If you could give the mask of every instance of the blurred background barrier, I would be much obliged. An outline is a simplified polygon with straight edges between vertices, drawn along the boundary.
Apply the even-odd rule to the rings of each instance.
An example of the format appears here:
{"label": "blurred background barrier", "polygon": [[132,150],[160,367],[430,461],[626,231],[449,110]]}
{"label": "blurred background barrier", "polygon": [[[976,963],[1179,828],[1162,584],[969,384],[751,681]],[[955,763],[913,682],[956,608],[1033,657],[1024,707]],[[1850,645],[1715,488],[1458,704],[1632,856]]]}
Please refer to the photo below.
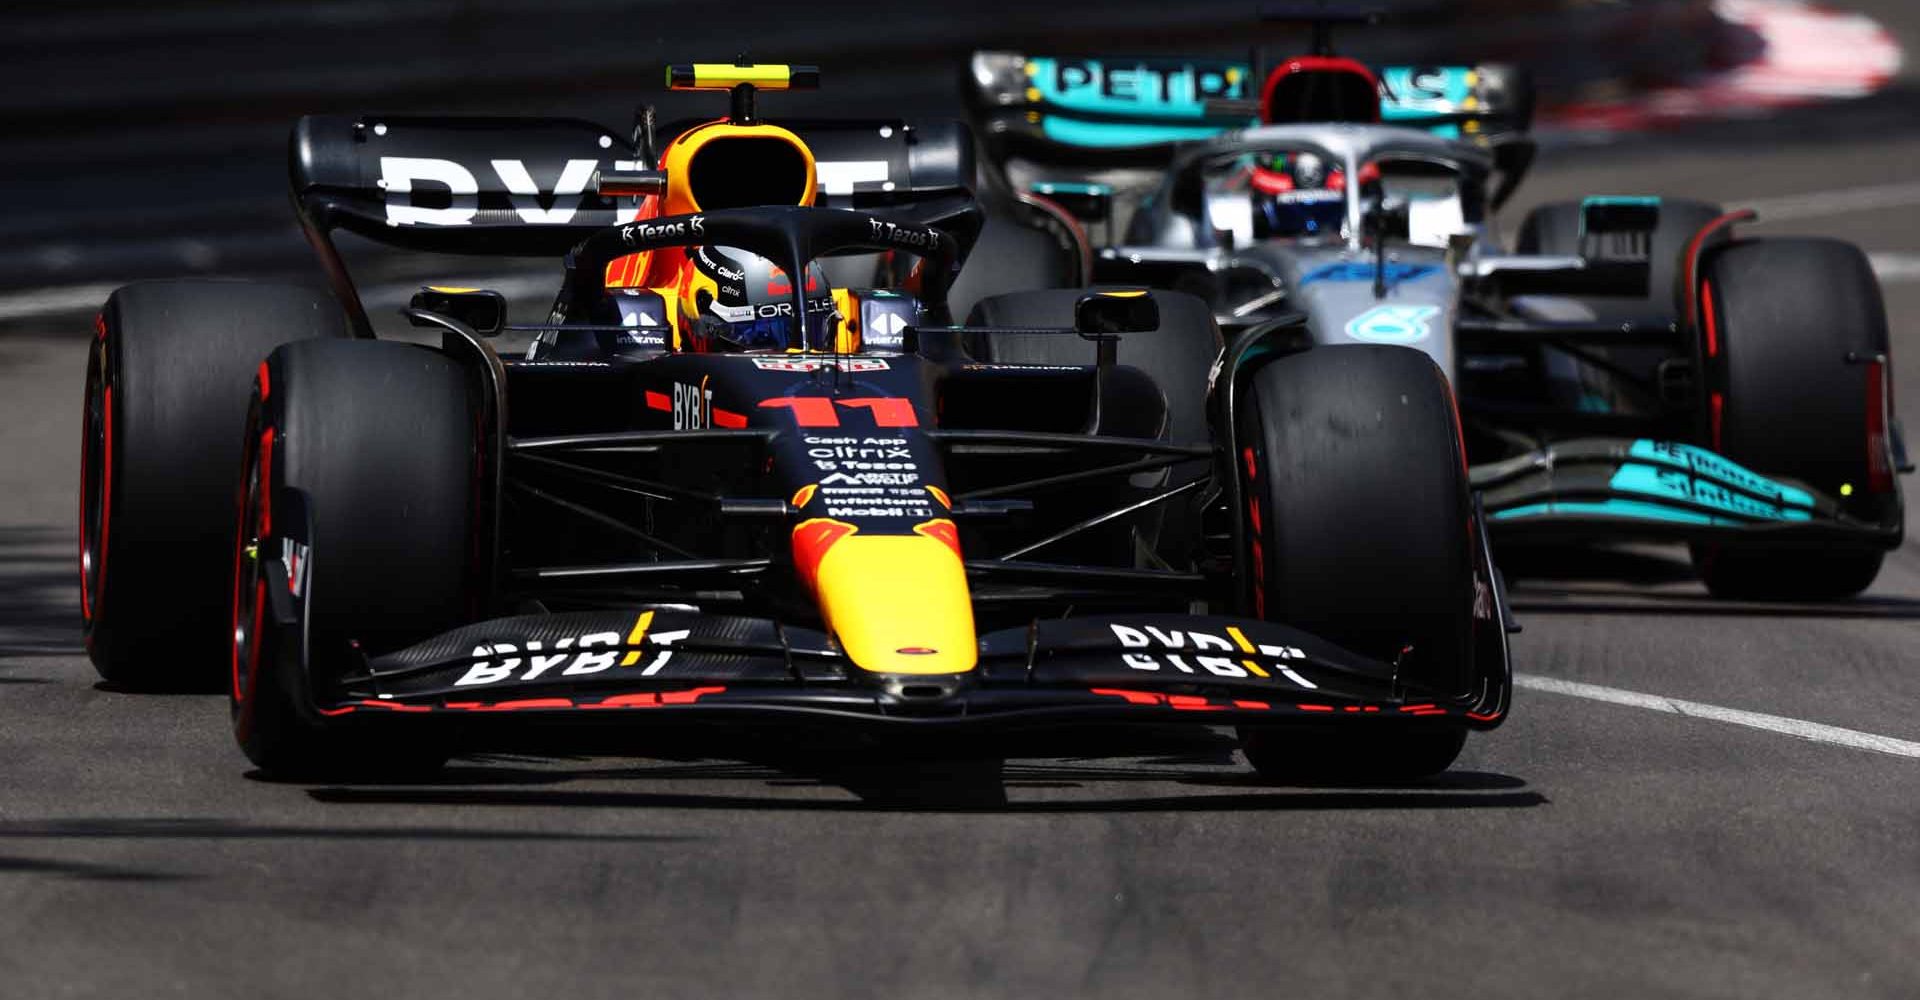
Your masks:
{"label": "blurred background barrier", "polygon": [[[575,115],[623,129],[637,104],[658,100],[667,119],[695,110],[682,95],[663,94],[660,76],[666,62],[738,56],[819,63],[826,73],[823,91],[772,98],[770,113],[917,115],[958,113],[956,76],[967,53],[982,46],[1065,52],[1242,54],[1254,42],[1284,53],[1305,43],[1300,30],[1256,23],[1258,4],[1245,0],[1189,2],[1178,25],[1168,28],[1164,0],[1032,3],[869,4],[744,0],[724,5],[600,0],[319,0],[312,2],[81,2],[12,9],[0,17],[0,165],[7,198],[0,220],[0,289],[48,288],[79,303],[131,278],[194,273],[303,273],[308,259],[286,204],[284,153],[288,126],[302,112],[429,111]],[[1402,62],[1521,61],[1535,70],[1545,106],[1641,88],[1701,71],[1739,46],[1707,0],[1400,0],[1384,27],[1342,35],[1342,50],[1368,60]]]}

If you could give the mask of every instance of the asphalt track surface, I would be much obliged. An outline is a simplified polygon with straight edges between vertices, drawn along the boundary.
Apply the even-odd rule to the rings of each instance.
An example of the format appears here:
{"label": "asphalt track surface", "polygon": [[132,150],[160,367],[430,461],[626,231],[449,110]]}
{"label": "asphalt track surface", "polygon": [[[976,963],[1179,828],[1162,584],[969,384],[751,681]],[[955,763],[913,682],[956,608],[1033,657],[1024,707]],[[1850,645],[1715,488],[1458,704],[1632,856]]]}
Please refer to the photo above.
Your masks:
{"label": "asphalt track surface", "polygon": [[[103,690],[79,651],[73,561],[83,330],[67,321],[0,337],[0,996],[408,996],[1540,996],[1913,997],[1920,988],[1920,759],[1678,713],[1527,688],[1503,729],[1475,737],[1448,776],[1402,789],[1274,788],[1255,783],[1223,734],[1171,731],[1093,746],[1060,737],[1013,746],[1011,757],[869,758],[757,747],[745,763],[695,747],[657,757],[462,758],[434,785],[309,786],[256,780],[231,742],[221,696],[139,696]],[[1517,666],[1526,674],[1920,741],[1920,547],[1909,541],[1862,600],[1827,607],[1728,604],[1707,598],[1672,548],[1568,554],[1518,581]],[[1554,153],[1525,200],[1632,189],[1801,208],[1793,221],[1760,228],[1852,238],[1889,261],[1920,252],[1920,201],[1898,192],[1920,160],[1920,112],[1881,108],[1842,128],[1798,118]],[[1920,282],[1889,280],[1901,401],[1920,400]],[[1887,0],[1877,10],[1916,52],[1920,17]],[[1881,192],[1826,211],[1800,194],[1863,188]]]}

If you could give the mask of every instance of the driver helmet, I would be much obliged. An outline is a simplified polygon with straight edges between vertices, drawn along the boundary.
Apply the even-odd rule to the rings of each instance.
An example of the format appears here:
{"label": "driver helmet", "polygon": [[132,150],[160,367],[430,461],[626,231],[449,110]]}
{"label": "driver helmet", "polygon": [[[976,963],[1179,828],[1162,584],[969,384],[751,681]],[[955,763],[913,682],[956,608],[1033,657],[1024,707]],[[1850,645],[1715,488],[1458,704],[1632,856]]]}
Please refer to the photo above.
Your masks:
{"label": "driver helmet", "polygon": [[819,264],[810,262],[806,270],[806,316],[803,323],[795,323],[792,283],[786,272],[765,258],[730,247],[707,246],[690,250],[680,290],[679,312],[683,325],[683,348],[697,352],[798,351],[835,351],[841,324],[832,291]]}
{"label": "driver helmet", "polygon": [[1254,165],[1250,184],[1256,237],[1295,236],[1339,236],[1346,219],[1345,177],[1343,171],[1325,157],[1308,151],[1272,154]]}

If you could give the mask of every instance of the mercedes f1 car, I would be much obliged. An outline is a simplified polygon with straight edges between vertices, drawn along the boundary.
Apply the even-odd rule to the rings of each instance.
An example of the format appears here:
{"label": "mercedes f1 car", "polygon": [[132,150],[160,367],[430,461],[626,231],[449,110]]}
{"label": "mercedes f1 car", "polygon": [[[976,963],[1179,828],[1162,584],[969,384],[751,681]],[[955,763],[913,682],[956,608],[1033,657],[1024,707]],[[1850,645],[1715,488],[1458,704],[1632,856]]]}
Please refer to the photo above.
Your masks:
{"label": "mercedes f1 car", "polygon": [[[515,735],[775,721],[897,732],[1130,721],[1239,725],[1250,760],[1265,774],[1421,775],[1446,768],[1469,731],[1501,723],[1510,695],[1506,602],[1468,486],[1447,381],[1424,355],[1370,345],[1314,348],[1251,337],[1224,355],[1205,305],[1183,294],[1128,289],[1002,296],[1002,305],[1061,321],[992,328],[950,326],[944,296],[980,227],[969,134],[955,123],[762,121],[754,91],[806,83],[802,67],[702,65],[671,70],[676,86],[732,91],[729,117],[675,129],[657,153],[649,114],[635,143],[580,121],[309,116],[292,135],[295,202],[338,295],[246,283],[154,283],[120,289],[102,313],[88,371],[81,565],[88,650],[104,676],[128,687],[185,683],[210,659],[225,664],[237,739],[254,763],[281,775],[439,764],[452,749]],[[550,253],[564,260],[549,323],[506,329],[502,297],[486,290],[427,287],[405,312],[438,343],[378,340],[333,246],[338,228],[422,251]],[[980,359],[999,347],[1056,339],[1089,345],[1090,364],[1038,365]],[[818,262],[854,253],[900,280],[892,290],[831,288]],[[1127,361],[1141,343],[1199,362],[1151,372]],[[523,356],[495,351],[502,330],[533,336]]]}
{"label": "mercedes f1 car", "polygon": [[1321,19],[1314,55],[1278,61],[1254,95],[1254,67],[1225,61],[1057,59],[978,53],[968,82],[995,187],[1066,250],[1054,271],[1084,282],[1127,282],[1190,291],[1208,300],[1225,331],[1287,332],[1304,344],[1395,344],[1422,350],[1449,374],[1459,398],[1473,474],[1498,542],[1676,539],[1690,543],[1696,570],[1715,594],[1761,598],[1839,598],[1867,588],[1904,531],[1897,472],[1911,471],[1891,405],[1888,336],[1879,288],[1863,253],[1848,244],[1816,239],[1733,239],[1733,227],[1754,216],[1678,199],[1599,197],[1535,208],[1509,252],[1490,218],[1533,162],[1526,77],[1503,66],[1373,69],[1332,54]]}

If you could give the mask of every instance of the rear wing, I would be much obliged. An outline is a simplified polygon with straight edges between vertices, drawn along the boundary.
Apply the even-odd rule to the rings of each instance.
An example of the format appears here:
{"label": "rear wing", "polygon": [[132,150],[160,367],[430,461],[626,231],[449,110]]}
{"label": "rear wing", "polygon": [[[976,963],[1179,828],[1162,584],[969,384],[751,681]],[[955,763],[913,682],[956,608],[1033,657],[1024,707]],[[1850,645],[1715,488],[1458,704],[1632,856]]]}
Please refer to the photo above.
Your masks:
{"label": "rear wing", "polygon": [[[1226,131],[1259,124],[1257,99],[1262,80],[1247,62],[1201,58],[1095,58],[1030,56],[1006,52],[977,52],[971,60],[966,90],[991,158],[997,162],[1014,153],[1036,159],[1083,163],[1091,152],[1140,160],[1166,156],[1169,144],[1212,138]],[[1440,67],[1385,67],[1379,72],[1381,121],[1430,130],[1445,137],[1492,142],[1526,133],[1532,123],[1533,93],[1525,75],[1511,66],[1487,65]]]}
{"label": "rear wing", "polygon": [[1005,52],[976,52],[971,59],[965,91],[991,159],[1000,161],[1002,151],[1018,150],[1038,158],[1074,160],[1076,152],[1120,153],[1135,152],[1164,156],[1171,143],[1209,139],[1225,131],[1257,123],[1246,106],[1258,86],[1246,64],[1214,59],[1162,58],[1122,59],[1034,56]]}
{"label": "rear wing", "polygon": [[[632,141],[598,125],[578,119],[385,115],[304,116],[294,126],[290,141],[289,179],[301,222],[355,324],[366,329],[364,312],[331,238],[343,229],[391,246],[434,253],[560,256],[600,228],[634,220],[641,198],[604,196],[594,190],[597,174],[629,173],[646,167]],[[873,120],[783,122],[815,152],[820,206],[896,211],[918,223],[952,230],[964,249],[970,247],[979,227],[972,194],[975,167],[971,137],[963,123],[950,120]]]}
{"label": "rear wing", "polygon": [[1525,135],[1531,127],[1534,105],[1533,85],[1523,71],[1508,65],[1484,64],[1473,66],[1427,67],[1385,67],[1380,71],[1382,122],[1426,129],[1441,137],[1496,142],[1503,138]]}
{"label": "rear wing", "polygon": [[638,200],[603,198],[591,190],[598,171],[637,170],[632,144],[593,123],[571,119],[387,116],[304,116],[294,126],[290,147],[291,189],[305,225],[324,234],[341,228],[389,245],[422,251],[470,254],[558,255],[596,229],[633,219]]}

